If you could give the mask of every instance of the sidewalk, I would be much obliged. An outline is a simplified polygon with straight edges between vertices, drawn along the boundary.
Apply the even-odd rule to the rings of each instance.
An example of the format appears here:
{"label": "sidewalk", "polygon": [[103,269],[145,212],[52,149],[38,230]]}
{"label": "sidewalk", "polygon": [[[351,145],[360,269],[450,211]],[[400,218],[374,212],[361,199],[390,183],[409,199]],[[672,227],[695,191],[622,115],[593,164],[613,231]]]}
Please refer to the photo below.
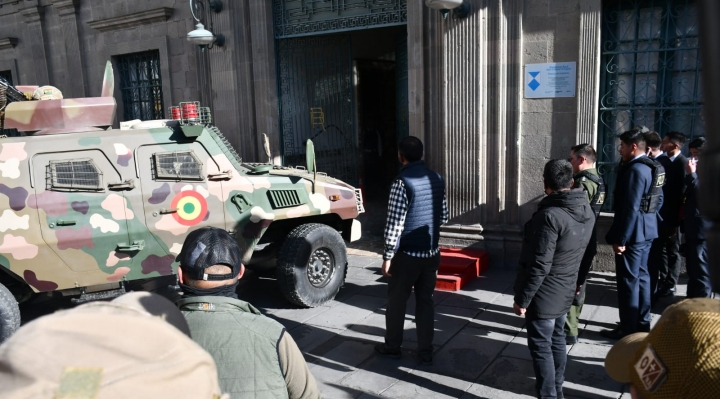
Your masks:
{"label": "sidewalk", "polygon": [[[512,286],[515,276],[513,271],[491,270],[459,292],[436,292],[435,356],[433,366],[420,366],[415,356],[414,299],[409,302],[403,356],[400,360],[388,359],[374,354],[374,344],[383,341],[387,285],[380,273],[381,258],[349,254],[349,268],[346,283],[335,300],[321,307],[309,309],[297,309],[288,304],[279,293],[272,277],[249,273],[240,282],[241,299],[248,301],[286,326],[304,354],[325,398],[526,398],[534,397],[534,375],[527,345],[523,319],[512,312]],[[591,273],[585,306],[582,312],[580,342],[568,348],[568,360],[564,390],[565,398],[629,398],[622,385],[611,380],[604,371],[604,358],[613,343],[598,335],[600,330],[614,327],[618,317],[614,275]],[[679,293],[675,300],[684,299],[685,285],[678,287]],[[657,312],[674,300],[668,299]],[[653,323],[660,316],[653,313]]]}

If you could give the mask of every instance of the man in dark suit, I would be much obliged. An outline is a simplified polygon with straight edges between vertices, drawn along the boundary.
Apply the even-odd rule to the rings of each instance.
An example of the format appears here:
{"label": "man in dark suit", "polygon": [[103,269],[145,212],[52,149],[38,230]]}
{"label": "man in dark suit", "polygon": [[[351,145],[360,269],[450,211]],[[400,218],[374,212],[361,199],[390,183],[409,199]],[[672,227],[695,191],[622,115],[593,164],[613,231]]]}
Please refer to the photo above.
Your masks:
{"label": "man in dark suit", "polygon": [[691,156],[686,167],[687,176],[686,181],[687,189],[685,198],[684,221],[686,264],[688,277],[687,298],[711,298],[713,294],[708,258],[706,232],[712,227],[712,223],[703,216],[699,209],[699,182],[697,174],[697,164],[705,145],[705,137],[698,137],[688,145]]}
{"label": "man in dark suit", "polygon": [[675,248],[667,240],[677,241],[677,234],[669,237],[663,237],[663,228],[671,221],[662,219],[673,211],[668,209],[674,205],[668,205],[668,196],[672,196],[668,189],[667,180],[667,170],[672,169],[673,163],[663,150],[662,139],[658,133],[654,131],[648,131],[643,134],[646,141],[646,152],[647,156],[661,164],[666,172],[666,185],[663,186],[663,196],[664,202],[662,207],[658,213],[658,230],[659,237],[653,241],[650,251],[648,262],[648,270],[650,274],[651,294],[651,302],[655,300],[658,289],[658,282],[660,274],[660,269],[667,270],[667,264],[677,261],[677,254],[668,249],[668,247]]}
{"label": "man in dark suit", "polygon": [[[647,212],[644,206],[653,188],[653,169],[646,164],[644,158],[653,163],[645,154],[646,144],[642,131],[632,129],[619,136],[621,143],[619,150],[623,161],[618,172],[614,200],[614,221],[606,236],[606,241],[613,246],[615,256],[620,323],[616,329],[601,331],[602,335],[616,340],[634,332],[650,331],[650,308],[651,304],[650,279],[647,267],[647,263],[651,242],[658,236],[657,231],[658,218],[655,212]],[[659,190],[660,202],[662,194]]]}
{"label": "man in dark suit", "polygon": [[658,230],[659,238],[653,243],[649,263],[657,264],[658,278],[656,295],[661,298],[674,295],[681,266],[678,231],[680,223],[680,211],[685,191],[685,167],[688,162],[687,158],[680,152],[685,143],[685,136],[682,132],[671,131],[665,135],[662,146],[666,155],[671,162],[669,166],[664,165],[666,174],[666,179],[663,187],[664,201],[659,213],[662,220]]}

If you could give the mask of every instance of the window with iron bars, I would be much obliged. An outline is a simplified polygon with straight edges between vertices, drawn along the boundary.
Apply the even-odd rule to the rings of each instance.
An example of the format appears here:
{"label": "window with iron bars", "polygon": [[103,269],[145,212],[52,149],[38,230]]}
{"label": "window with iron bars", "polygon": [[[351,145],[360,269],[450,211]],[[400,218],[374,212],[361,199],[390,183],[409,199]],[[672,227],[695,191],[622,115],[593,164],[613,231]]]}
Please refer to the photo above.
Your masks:
{"label": "window with iron bars", "polygon": [[669,131],[680,131],[686,135],[688,144],[693,138],[706,134],[702,109],[703,101],[697,6],[693,0],[615,0],[604,2],[603,15],[601,81],[598,142],[599,152],[598,168],[607,185],[609,196],[602,210],[611,211],[617,166],[620,157],[617,148],[620,143],[616,136],[639,125],[657,131],[663,138]]}
{"label": "window with iron bars", "polygon": [[0,71],[0,78],[4,79],[9,85],[13,85],[11,70],[4,70],[4,71]]}
{"label": "window with iron bars", "polygon": [[164,119],[164,114],[162,82],[159,53],[158,49],[142,52],[123,55],[117,57],[117,66],[119,71],[124,120],[127,121],[136,119],[147,120]]}

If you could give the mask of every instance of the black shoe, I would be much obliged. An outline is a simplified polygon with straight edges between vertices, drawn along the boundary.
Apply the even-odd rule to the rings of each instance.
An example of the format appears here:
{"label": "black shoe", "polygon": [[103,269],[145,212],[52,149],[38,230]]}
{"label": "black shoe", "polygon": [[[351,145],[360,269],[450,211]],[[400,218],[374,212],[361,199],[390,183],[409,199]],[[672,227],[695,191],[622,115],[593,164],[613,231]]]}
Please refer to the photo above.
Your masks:
{"label": "black shoe", "polygon": [[676,292],[676,288],[674,287],[665,287],[667,288],[660,289],[657,294],[657,297],[670,297],[674,296]]}
{"label": "black shoe", "polygon": [[623,331],[620,327],[618,327],[612,330],[604,330],[600,332],[600,335],[606,338],[612,339],[614,340],[618,340],[628,335],[628,334]]}
{"label": "black shoe", "polygon": [[385,357],[396,359],[399,359],[401,356],[401,351],[398,349],[394,350],[388,349],[384,343],[380,343],[380,344],[375,345],[374,350],[379,354]]}
{"label": "black shoe", "polygon": [[421,364],[423,365],[430,366],[434,363],[433,362],[432,354],[420,354],[419,356]]}
{"label": "black shoe", "polygon": [[577,343],[578,341],[578,337],[576,336],[566,336],[566,345],[572,345]]}

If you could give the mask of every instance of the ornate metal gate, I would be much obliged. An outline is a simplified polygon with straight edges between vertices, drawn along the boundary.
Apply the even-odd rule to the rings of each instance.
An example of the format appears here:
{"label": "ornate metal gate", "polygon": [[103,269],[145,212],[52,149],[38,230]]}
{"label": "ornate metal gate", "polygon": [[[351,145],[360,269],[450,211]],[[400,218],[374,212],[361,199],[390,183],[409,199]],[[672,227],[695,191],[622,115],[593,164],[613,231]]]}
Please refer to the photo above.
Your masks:
{"label": "ornate metal gate", "polygon": [[402,25],[407,23],[407,0],[273,0],[275,35],[276,39],[312,35],[321,33],[338,32],[384,26]]}
{"label": "ornate metal gate", "polygon": [[357,184],[357,166],[355,160],[355,146],[353,142],[354,113],[351,48],[349,35],[330,35],[278,40],[278,51],[280,98],[280,118],[284,161],[285,165],[305,165],[305,141],[310,138],[314,141],[318,171],[326,172],[351,184]]}
{"label": "ornate metal gate", "polygon": [[636,126],[645,126],[663,136],[670,131],[681,131],[690,139],[705,134],[704,119],[702,113],[703,97],[701,79],[701,63],[698,38],[699,32],[697,9],[693,0],[644,0],[640,1],[616,0],[606,2],[603,12],[602,67],[598,145],[600,149],[598,167],[609,186],[607,208],[611,207],[615,178],[615,168],[619,159],[617,135]]}

